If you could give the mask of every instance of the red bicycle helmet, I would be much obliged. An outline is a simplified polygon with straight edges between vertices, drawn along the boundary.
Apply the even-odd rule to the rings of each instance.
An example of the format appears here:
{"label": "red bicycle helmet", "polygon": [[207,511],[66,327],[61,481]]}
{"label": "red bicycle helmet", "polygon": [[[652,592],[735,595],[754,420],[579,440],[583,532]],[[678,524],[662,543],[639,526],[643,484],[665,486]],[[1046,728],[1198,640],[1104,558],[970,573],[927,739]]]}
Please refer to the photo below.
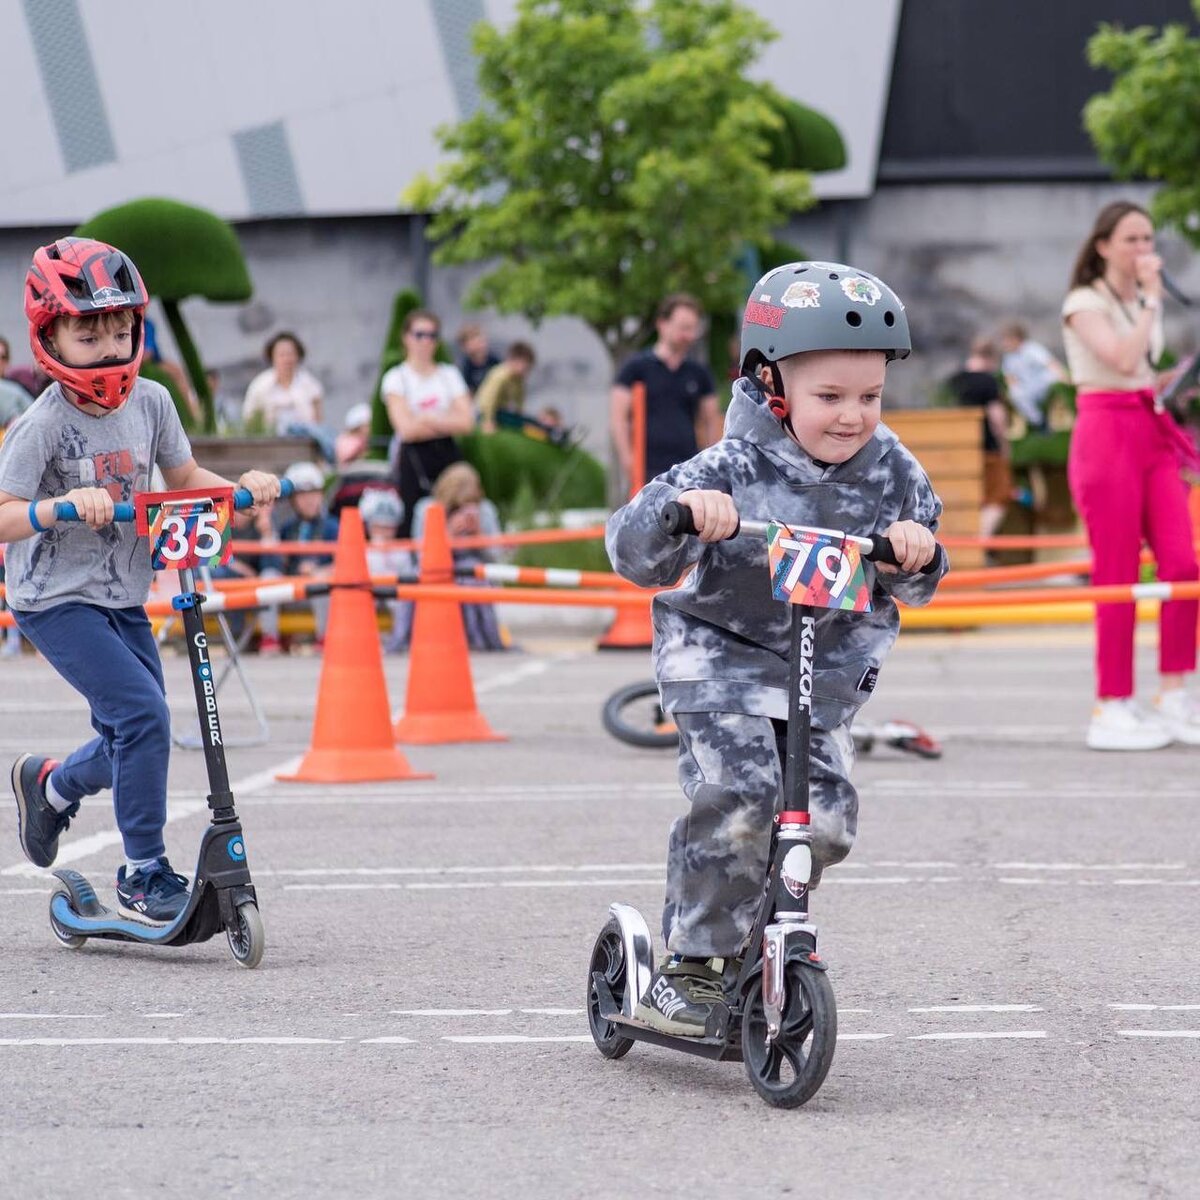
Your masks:
{"label": "red bicycle helmet", "polygon": [[[144,351],[143,316],[149,298],[139,273],[129,257],[116,248],[94,239],[67,237],[36,250],[25,280],[25,311],[30,324],[30,344],[36,363],[52,378],[79,395],[107,409],[115,409],[127,400],[137,377]],[[134,352],[129,358],[73,367],[57,358],[44,338],[53,321],[63,316],[86,316],[126,310],[134,314],[133,338]]]}

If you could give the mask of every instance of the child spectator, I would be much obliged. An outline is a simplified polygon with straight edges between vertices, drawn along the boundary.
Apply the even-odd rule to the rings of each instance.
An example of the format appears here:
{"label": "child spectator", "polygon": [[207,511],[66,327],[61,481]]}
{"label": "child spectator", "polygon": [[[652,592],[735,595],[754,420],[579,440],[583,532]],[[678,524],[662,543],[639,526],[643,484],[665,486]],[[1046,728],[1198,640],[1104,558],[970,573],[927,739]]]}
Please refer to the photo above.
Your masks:
{"label": "child spectator", "polygon": [[340,469],[364,457],[369,446],[371,419],[371,406],[365,401],[352,406],[348,411],[344,420],[344,427],[335,440],[335,465]]}
{"label": "child spectator", "polygon": [[487,338],[481,326],[477,324],[467,324],[460,329],[456,340],[461,352],[458,365],[469,394],[473,396],[489,372],[500,363],[500,359],[490,350]]}
{"label": "child spectator", "polygon": [[527,342],[517,341],[509,346],[504,361],[490,370],[477,390],[475,397],[483,431],[489,433],[494,432],[497,425],[497,412],[522,413],[525,401],[527,376],[537,360],[532,347]]}
{"label": "child spectator", "polygon": [[[296,462],[287,469],[284,477],[294,485],[289,501],[293,515],[278,526],[278,540],[282,542],[334,542],[338,535],[338,521],[325,512],[323,493],[326,478],[320,468],[312,462]],[[328,576],[334,555],[322,549],[311,554],[264,556],[263,577],[277,577],[285,574],[319,580]],[[262,610],[259,621],[261,636],[259,652],[265,655],[279,654],[283,648],[279,630],[279,608],[272,607]],[[311,606],[316,625],[315,644],[318,651],[323,648],[329,608],[329,596],[312,597],[307,603]]]}
{"label": "child spectator", "polygon": [[1025,326],[1014,320],[1001,329],[999,337],[1002,354],[1001,364],[1011,402],[1034,432],[1046,429],[1046,402],[1049,391],[1055,383],[1067,380],[1066,369],[1045,346],[1031,339]]}
{"label": "child spectator", "polygon": [[[413,521],[413,538],[423,539],[426,514],[430,502],[437,502],[445,509],[450,539],[478,536],[497,535],[502,531],[498,513],[494,504],[485,497],[480,476],[473,466],[464,462],[449,466],[436,481],[432,496],[418,502]],[[463,604],[461,608],[469,647],[476,650],[503,650],[507,648],[493,604]],[[477,564],[495,560],[495,551],[488,548],[454,550],[453,557],[455,573],[468,572]],[[406,646],[411,624],[411,605],[404,640]],[[472,586],[472,579],[459,577],[456,582]]]}
{"label": "child spectator", "polygon": [[983,408],[982,437],[983,461],[983,501],[980,512],[980,537],[989,538],[995,535],[1003,521],[1012,498],[1013,488],[1007,432],[1008,410],[1002,392],[999,374],[1000,358],[995,344],[986,338],[976,338],[962,369],[949,378],[947,386],[959,406]]}
{"label": "child spectator", "polygon": [[[403,514],[403,505],[397,492],[392,487],[369,487],[363,493],[358,505],[367,538],[367,563],[370,576],[411,576],[415,570],[413,555],[409,552],[390,548],[383,544],[395,540]],[[385,602],[392,617],[392,631],[382,646],[385,652],[394,653],[406,649],[411,631],[411,603],[394,599]]]}

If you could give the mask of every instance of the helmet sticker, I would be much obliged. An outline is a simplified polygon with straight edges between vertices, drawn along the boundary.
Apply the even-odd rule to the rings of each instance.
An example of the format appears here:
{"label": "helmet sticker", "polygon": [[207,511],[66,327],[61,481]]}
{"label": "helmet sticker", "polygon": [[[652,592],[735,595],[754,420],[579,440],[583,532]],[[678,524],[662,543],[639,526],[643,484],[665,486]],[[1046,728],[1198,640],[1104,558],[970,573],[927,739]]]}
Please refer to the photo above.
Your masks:
{"label": "helmet sticker", "polygon": [[777,306],[756,301],[748,301],[744,318],[744,324],[754,324],[773,329],[779,329],[786,311],[783,307]]}
{"label": "helmet sticker", "polygon": [[116,288],[106,286],[95,289],[93,293],[93,301],[96,305],[113,307],[126,304],[126,297],[124,293]]}
{"label": "helmet sticker", "polygon": [[781,303],[785,306],[792,308],[820,308],[820,290],[817,284],[808,281],[791,283],[781,296]]}
{"label": "helmet sticker", "polygon": [[863,276],[856,276],[841,280],[842,289],[849,300],[858,303],[864,303],[871,307],[883,296],[879,287],[871,280]]}

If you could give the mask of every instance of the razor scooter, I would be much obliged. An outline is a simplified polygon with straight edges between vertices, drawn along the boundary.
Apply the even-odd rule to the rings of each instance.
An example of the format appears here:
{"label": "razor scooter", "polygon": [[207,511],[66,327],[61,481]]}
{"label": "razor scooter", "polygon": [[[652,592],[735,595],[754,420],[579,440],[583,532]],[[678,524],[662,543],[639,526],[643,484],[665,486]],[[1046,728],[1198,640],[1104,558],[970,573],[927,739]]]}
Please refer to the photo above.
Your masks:
{"label": "razor scooter", "polygon": [[[890,541],[883,537],[861,538],[830,531],[743,521],[734,536],[767,537],[776,599],[783,579],[800,578],[806,565],[817,587],[801,584],[798,596],[823,598],[791,603],[788,719],[782,804],[773,821],[763,897],[742,958],[727,961],[723,981],[727,1013],[715,1033],[700,1038],[663,1033],[634,1018],[634,1008],[648,988],[653,972],[654,946],[646,921],[634,907],[615,902],[593,948],[588,974],[587,1013],[593,1040],[604,1057],[619,1060],[639,1041],[722,1061],[742,1061],[753,1087],[768,1104],[781,1108],[799,1107],[817,1093],[831,1066],[837,1042],[837,1007],[825,965],[818,952],[817,927],[809,921],[808,897],[811,868],[808,771],[811,723],[810,700],[815,647],[816,605],[838,608],[854,583],[857,558],[896,564]],[[678,536],[696,533],[690,509],[673,501],[659,514],[663,531]],[[943,553],[940,549],[923,573],[937,571]]]}
{"label": "razor scooter", "polygon": [[[132,919],[104,907],[87,877],[69,868],[53,871],[59,882],[51,896],[49,909],[50,927],[61,944],[72,949],[80,947],[91,937],[161,946],[178,946],[208,940],[224,929],[234,959],[249,969],[260,963],[265,947],[264,930],[249,870],[245,842],[229,784],[212,667],[201,606],[206,596],[197,590],[194,570],[197,563],[219,557],[227,539],[229,507],[248,508],[254,503],[249,490],[227,488],[199,496],[193,492],[139,494],[134,503],[116,503],[114,521],[139,521],[139,531],[151,536],[151,556],[156,569],[173,568],[179,571],[180,593],[171,600],[183,623],[201,730],[209,787],[210,823],[203,836],[187,906],[172,923],[160,926]],[[61,501],[55,509],[58,520],[79,520],[74,505]],[[290,495],[291,483],[284,480],[282,496]]]}

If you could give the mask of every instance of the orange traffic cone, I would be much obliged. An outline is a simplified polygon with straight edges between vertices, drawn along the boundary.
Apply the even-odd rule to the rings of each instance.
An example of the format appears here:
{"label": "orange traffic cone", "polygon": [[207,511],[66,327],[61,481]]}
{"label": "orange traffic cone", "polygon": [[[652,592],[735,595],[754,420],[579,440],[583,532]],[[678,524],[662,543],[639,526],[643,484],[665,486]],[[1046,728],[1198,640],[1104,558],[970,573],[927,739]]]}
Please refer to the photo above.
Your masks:
{"label": "orange traffic cone", "polygon": [[597,649],[605,650],[616,649],[645,650],[651,648],[653,637],[653,628],[649,604],[642,606],[623,605],[618,608],[612,623],[597,643]]}
{"label": "orange traffic cone", "polygon": [[[395,725],[394,736],[399,742],[427,744],[508,740],[492,730],[477,707],[460,604],[454,601],[417,599],[414,617],[405,712]],[[431,503],[426,513],[420,575],[421,583],[453,583],[453,560],[447,536],[445,512],[441,504]]]}
{"label": "orange traffic cone", "polygon": [[396,749],[392,735],[390,711],[373,599],[369,587],[363,524],[357,509],[352,507],[342,511],[332,581],[346,586],[333,589],[311,747],[294,774],[278,775],[279,780],[307,782],[356,782],[434,778],[413,771],[403,753]]}

